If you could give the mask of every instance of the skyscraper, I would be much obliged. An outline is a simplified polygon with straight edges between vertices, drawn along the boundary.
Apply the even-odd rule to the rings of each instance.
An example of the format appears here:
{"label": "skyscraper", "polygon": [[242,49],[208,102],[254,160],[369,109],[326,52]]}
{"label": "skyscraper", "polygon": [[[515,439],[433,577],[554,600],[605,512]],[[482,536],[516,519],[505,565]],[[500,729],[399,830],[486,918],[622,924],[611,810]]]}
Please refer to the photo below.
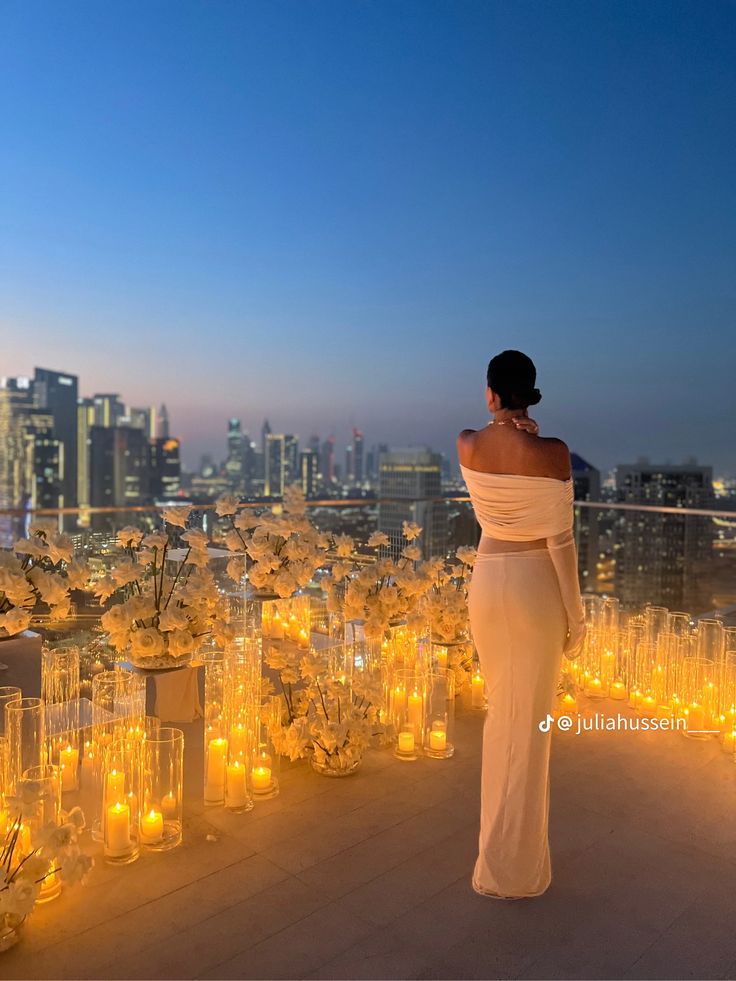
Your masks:
{"label": "skyscraper", "polygon": [[77,439],[77,413],[78,381],[77,376],[41,368],[35,368],[33,390],[34,400],[38,408],[47,409],[53,417],[54,437],[59,440],[63,448],[63,477],[61,481],[62,500],[60,506],[73,507],[77,506],[77,460],[78,456]]}
{"label": "skyscraper", "polygon": [[[575,524],[578,561],[578,570],[581,587],[584,591],[596,591],[596,573],[599,554],[599,512],[594,508],[578,507],[575,511]],[[576,501],[600,501],[600,472],[576,453],[571,453],[572,473],[574,489],[574,497]]]}
{"label": "skyscraper", "polygon": [[[712,609],[714,605],[707,579],[700,574],[712,556],[714,529],[712,518],[640,511],[622,512],[617,524],[618,554],[616,568],[616,590],[623,603],[636,608],[648,602],[696,613]],[[656,465],[641,461],[630,465],[619,465],[616,469],[616,487],[618,500],[628,503],[664,507],[705,509],[713,506],[712,468],[691,463],[680,465]]]}
{"label": "skyscraper", "polygon": [[285,438],[283,434],[274,434],[269,431],[265,436],[265,444],[264,463],[265,467],[264,486],[264,497],[279,497],[283,495],[285,470]]}
{"label": "skyscraper", "polygon": [[335,436],[329,436],[322,444],[320,467],[323,481],[328,487],[333,483],[335,477],[334,464]]}
{"label": "skyscraper", "polygon": [[151,442],[150,488],[150,494],[154,499],[163,501],[173,499],[178,493],[181,486],[181,474],[180,441],[172,437],[160,437]]}
{"label": "skyscraper", "polygon": [[355,427],[353,430],[353,452],[352,456],[353,474],[354,482],[358,485],[362,484],[365,478],[364,469],[364,440],[363,433]]}
{"label": "skyscraper", "polygon": [[302,451],[300,455],[300,485],[303,492],[307,497],[313,497],[316,491],[317,473],[317,464],[318,458],[316,452],[311,447]]}
{"label": "skyscraper", "polygon": [[[79,398],[77,409],[77,445],[78,449],[77,470],[77,498],[79,507],[84,508],[90,506],[90,431],[95,422],[96,411],[93,398]],[[84,516],[80,515],[80,519]]]}
{"label": "skyscraper", "polygon": [[227,459],[225,465],[225,470],[229,481],[233,489],[238,490],[242,489],[244,474],[245,450],[245,443],[240,419],[232,418],[228,422],[227,447]]}
{"label": "skyscraper", "polygon": [[99,393],[94,395],[92,399],[94,407],[94,424],[103,427],[113,427],[118,425],[119,421],[125,417],[125,405],[120,399],[118,394],[112,393]]}
{"label": "skyscraper", "polygon": [[170,434],[170,423],[168,411],[166,405],[162,404],[159,411],[157,430],[157,434],[158,438],[167,439]]}
{"label": "skyscraper", "polygon": [[379,505],[378,528],[389,536],[393,553],[397,555],[403,545],[402,526],[404,521],[414,522],[422,526],[423,532],[420,542],[424,557],[445,556],[448,546],[448,507],[441,499],[441,476],[442,456],[428,449],[392,449],[381,454],[379,469]]}

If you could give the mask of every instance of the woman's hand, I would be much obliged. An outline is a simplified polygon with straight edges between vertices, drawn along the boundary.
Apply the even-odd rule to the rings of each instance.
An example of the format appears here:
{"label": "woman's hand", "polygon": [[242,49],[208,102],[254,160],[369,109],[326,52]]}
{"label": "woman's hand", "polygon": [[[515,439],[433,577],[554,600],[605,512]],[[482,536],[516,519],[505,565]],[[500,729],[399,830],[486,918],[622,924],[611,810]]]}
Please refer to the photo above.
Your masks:
{"label": "woman's hand", "polygon": [[568,660],[575,660],[582,652],[586,634],[586,626],[584,622],[570,625],[565,643],[563,649],[563,655]]}
{"label": "woman's hand", "polygon": [[520,416],[513,419],[514,424],[517,429],[535,435],[539,434],[539,426],[537,422],[531,418],[526,416]]}

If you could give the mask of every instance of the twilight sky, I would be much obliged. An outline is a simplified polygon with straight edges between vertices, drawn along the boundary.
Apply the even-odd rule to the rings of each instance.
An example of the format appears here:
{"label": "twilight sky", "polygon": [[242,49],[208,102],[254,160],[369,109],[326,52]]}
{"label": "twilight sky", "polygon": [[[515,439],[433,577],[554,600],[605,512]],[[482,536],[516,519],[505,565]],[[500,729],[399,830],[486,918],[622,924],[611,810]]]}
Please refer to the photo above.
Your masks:
{"label": "twilight sky", "polygon": [[484,373],[489,356],[509,346],[525,350],[536,360],[543,400],[535,412],[544,433],[559,435],[601,468],[641,455],[678,461],[689,454],[736,475],[733,423],[736,412],[736,6],[731,2],[397,0],[64,2],[5,0],[0,13],[0,375],[29,374],[36,364],[78,373],[83,394],[116,390],[133,405],[166,401],[190,466],[203,451],[224,452],[226,418],[237,414],[254,435],[266,414],[276,430],[337,435],[342,449],[352,423],[364,429],[367,442],[427,443],[450,453],[458,429],[485,422]]}

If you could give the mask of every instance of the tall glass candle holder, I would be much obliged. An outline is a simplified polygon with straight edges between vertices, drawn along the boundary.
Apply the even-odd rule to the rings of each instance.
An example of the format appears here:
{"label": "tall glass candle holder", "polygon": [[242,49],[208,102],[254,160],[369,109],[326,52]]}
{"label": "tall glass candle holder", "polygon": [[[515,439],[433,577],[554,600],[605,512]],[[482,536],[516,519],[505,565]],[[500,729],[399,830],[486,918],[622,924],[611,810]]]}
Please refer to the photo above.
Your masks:
{"label": "tall glass candle holder", "polygon": [[8,783],[10,793],[14,792],[25,771],[32,768],[46,763],[46,751],[45,706],[41,698],[24,698],[7,703],[5,708],[8,750]]}
{"label": "tall glass candle holder", "polygon": [[414,759],[421,749],[424,730],[425,710],[425,678],[423,673],[414,668],[397,668],[394,673],[391,689],[391,710],[396,739],[395,755],[401,759]]}
{"label": "tall glass candle holder", "polygon": [[206,653],[204,660],[205,678],[204,720],[204,801],[206,806],[216,806],[224,804],[227,760],[228,756],[228,744],[224,702],[224,654],[221,650]]}
{"label": "tall glass candle holder", "polygon": [[271,712],[280,712],[280,701],[277,708],[270,701],[261,707],[261,716],[256,723],[256,742],[251,759],[250,782],[254,801],[269,799],[279,795],[279,779],[280,757],[275,750],[270,736],[275,720],[269,717]]}
{"label": "tall glass candle holder", "polygon": [[423,747],[425,755],[431,758],[442,759],[451,757],[454,753],[455,682],[454,672],[450,669],[438,669],[427,673],[426,678],[424,737]]}
{"label": "tall glass candle holder", "polygon": [[474,667],[470,682],[470,695],[471,709],[475,711],[481,711],[485,712],[487,708],[487,701],[485,681],[478,663]]}
{"label": "tall glass candle holder", "polygon": [[13,686],[0,686],[0,737],[5,737],[7,733],[6,714],[6,706],[11,703],[20,701],[23,696],[20,688]]}
{"label": "tall glass candle holder", "polygon": [[246,638],[242,647],[227,651],[224,661],[223,680],[223,709],[226,739],[226,768],[225,805],[228,809],[239,812],[249,811],[253,807],[251,774],[253,766],[253,757],[258,741],[258,713],[260,697],[260,639]]}
{"label": "tall glass candle holder", "polygon": [[[19,796],[23,799],[22,812],[22,825],[28,831],[27,838],[29,853],[38,849],[45,843],[49,824],[58,825],[61,806],[61,772],[59,767],[49,764],[29,768],[22,775],[19,787]],[[44,874],[36,904],[42,904],[56,899],[62,891],[62,882],[58,873],[49,862]],[[25,786],[28,792],[24,793]]]}
{"label": "tall glass candle holder", "polygon": [[158,727],[147,734],[143,746],[142,803],[140,809],[140,842],[142,847],[156,851],[168,850],[180,844],[182,835],[183,777],[184,734],[180,729],[171,727]]}
{"label": "tall glass candle holder", "polygon": [[139,857],[141,773],[141,757],[140,742],[134,745],[126,742],[124,737],[117,737],[101,751],[101,784],[103,853],[106,861],[112,864],[129,864]]}
{"label": "tall glass candle holder", "polygon": [[[683,658],[682,667],[682,693],[686,726],[686,734],[691,738],[705,739],[712,735],[710,695],[714,668],[713,662],[708,659],[692,655]],[[690,651],[697,651],[698,645],[696,636],[690,646]]]}

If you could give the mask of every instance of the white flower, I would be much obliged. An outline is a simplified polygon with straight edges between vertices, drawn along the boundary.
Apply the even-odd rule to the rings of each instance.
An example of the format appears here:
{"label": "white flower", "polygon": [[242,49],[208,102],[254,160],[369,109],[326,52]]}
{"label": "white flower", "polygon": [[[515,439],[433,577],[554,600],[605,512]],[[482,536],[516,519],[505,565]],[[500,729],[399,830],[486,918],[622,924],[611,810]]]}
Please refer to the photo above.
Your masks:
{"label": "white flower", "polygon": [[355,544],[353,538],[345,534],[341,534],[335,537],[335,548],[336,554],[340,557],[350,557],[353,553],[355,549]]}
{"label": "white flower", "polygon": [[145,628],[133,631],[131,637],[131,645],[134,656],[142,658],[156,656],[162,654],[164,649],[164,642],[161,633],[156,629],[152,627]]}
{"label": "white flower", "polygon": [[43,601],[50,605],[62,604],[68,598],[68,591],[62,579],[55,575],[48,573],[44,573],[41,569],[36,567],[29,572],[29,577],[40,594]]}
{"label": "white flower", "polygon": [[231,494],[224,494],[215,502],[215,508],[217,515],[221,517],[235,514],[237,512],[239,505],[239,498]]}
{"label": "white flower", "polygon": [[21,919],[29,914],[33,908],[40,889],[40,884],[24,877],[17,877],[0,892],[0,910],[9,915]]}
{"label": "white flower", "polygon": [[194,507],[190,505],[188,506],[176,506],[164,508],[161,512],[163,519],[166,523],[176,527],[185,528],[188,519]]}
{"label": "white flower", "polygon": [[8,636],[13,636],[28,629],[32,619],[32,613],[29,611],[20,607],[16,607],[9,610],[6,614],[0,615],[0,630],[4,629]]}
{"label": "white flower", "polygon": [[135,547],[139,546],[143,538],[143,532],[134,526],[126,526],[117,532],[117,541],[121,547]]}
{"label": "white flower", "polygon": [[231,551],[236,552],[242,552],[244,547],[243,544],[243,540],[240,534],[232,529],[225,534],[224,539],[225,546]]}
{"label": "white flower", "polygon": [[170,654],[175,657],[191,653],[194,648],[194,640],[191,633],[187,630],[180,629],[171,631],[168,635],[168,649]]}
{"label": "white flower", "polygon": [[67,566],[67,579],[69,587],[73,589],[84,589],[89,581],[90,571],[87,563],[81,559],[75,559]]}
{"label": "white flower", "polygon": [[118,587],[113,578],[109,575],[98,580],[94,586],[93,591],[101,602],[106,602]]}
{"label": "white flower", "polygon": [[13,549],[18,554],[28,555],[33,558],[42,558],[46,556],[47,550],[44,540],[39,538],[23,538],[15,542]]}
{"label": "white flower", "polygon": [[422,531],[422,527],[413,522],[404,521],[402,525],[402,531],[403,535],[408,541],[412,541],[419,537]]}
{"label": "white flower", "polygon": [[470,546],[459,546],[457,549],[455,554],[459,561],[465,565],[469,566],[473,566],[476,558],[476,549]]}
{"label": "white flower", "polygon": [[167,534],[161,531],[154,531],[145,536],[140,543],[144,548],[151,549],[162,549],[168,545],[168,538]]}
{"label": "white flower", "polygon": [[159,620],[159,629],[163,632],[180,630],[184,630],[189,626],[189,621],[185,611],[182,607],[171,605],[161,613]]}
{"label": "white flower", "polygon": [[422,555],[421,550],[417,545],[407,545],[402,551],[402,556],[408,560],[415,561],[419,561]]}
{"label": "white flower", "polygon": [[384,532],[376,531],[371,534],[367,543],[368,547],[373,548],[377,548],[383,546],[388,546],[390,543],[389,537]]}
{"label": "white flower", "polygon": [[181,535],[181,539],[191,548],[196,549],[205,549],[209,546],[209,541],[206,533],[200,529],[191,529]]}
{"label": "white flower", "polygon": [[105,632],[112,633],[118,633],[123,630],[127,630],[130,626],[131,618],[124,604],[117,604],[113,606],[100,617],[100,625]]}
{"label": "white flower", "polygon": [[228,562],[226,568],[227,574],[235,583],[240,583],[245,572],[245,559],[240,557],[233,557]]}
{"label": "white flower", "polygon": [[47,541],[48,555],[54,565],[61,561],[71,562],[73,551],[73,542],[67,535],[56,533],[48,536]]}
{"label": "white flower", "polygon": [[123,559],[116,567],[112,569],[110,574],[118,587],[122,587],[138,580],[141,574],[141,567],[129,559]]}
{"label": "white flower", "polygon": [[234,520],[235,527],[241,531],[248,531],[256,527],[259,521],[258,517],[249,509],[243,509]]}
{"label": "white flower", "polygon": [[6,568],[0,568],[0,592],[4,592],[8,600],[16,606],[31,606],[35,605],[35,595],[28,582],[25,575],[21,572],[17,572]]}

